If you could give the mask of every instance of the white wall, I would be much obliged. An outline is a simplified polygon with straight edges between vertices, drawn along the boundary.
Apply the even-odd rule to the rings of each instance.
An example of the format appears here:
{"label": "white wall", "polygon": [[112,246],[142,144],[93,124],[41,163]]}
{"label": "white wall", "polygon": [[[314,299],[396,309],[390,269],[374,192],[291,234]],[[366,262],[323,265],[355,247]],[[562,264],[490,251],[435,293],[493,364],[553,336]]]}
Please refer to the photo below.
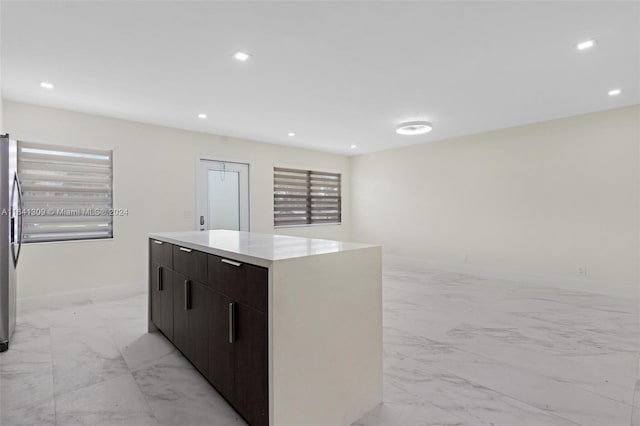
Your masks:
{"label": "white wall", "polygon": [[147,261],[147,233],[195,229],[193,218],[185,218],[185,212],[193,214],[195,207],[195,168],[197,155],[250,163],[251,213],[251,231],[273,233],[273,165],[280,164],[311,169],[339,171],[343,177],[343,221],[341,225],[318,226],[281,229],[278,233],[331,239],[350,240],[350,182],[348,157],[210,135],[5,101],[5,127],[14,138],[47,143],[114,149],[114,207],[128,209],[129,216],[114,218],[114,240],[36,244],[24,246],[19,265],[19,298],[51,293],[119,284],[141,285],[146,281]]}
{"label": "white wall", "polygon": [[[351,163],[353,220],[352,231],[355,240],[383,244],[386,253],[417,257],[451,265],[470,265],[551,277],[580,278],[610,285],[638,284],[639,280],[639,181],[640,107],[635,106],[448,140],[412,146],[353,158]],[[586,267],[587,277],[579,277],[578,267]]]}

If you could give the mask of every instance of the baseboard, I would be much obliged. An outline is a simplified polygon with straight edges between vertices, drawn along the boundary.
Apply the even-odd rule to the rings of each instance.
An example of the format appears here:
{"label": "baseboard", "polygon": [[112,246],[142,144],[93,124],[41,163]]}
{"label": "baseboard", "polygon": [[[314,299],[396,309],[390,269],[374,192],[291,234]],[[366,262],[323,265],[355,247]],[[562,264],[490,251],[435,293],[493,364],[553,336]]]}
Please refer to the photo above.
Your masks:
{"label": "baseboard", "polygon": [[627,283],[606,283],[585,279],[537,274],[466,264],[458,264],[429,259],[383,254],[383,264],[392,265],[421,266],[444,271],[474,275],[486,278],[500,279],[552,288],[574,291],[583,291],[627,299],[640,300],[640,285]]}

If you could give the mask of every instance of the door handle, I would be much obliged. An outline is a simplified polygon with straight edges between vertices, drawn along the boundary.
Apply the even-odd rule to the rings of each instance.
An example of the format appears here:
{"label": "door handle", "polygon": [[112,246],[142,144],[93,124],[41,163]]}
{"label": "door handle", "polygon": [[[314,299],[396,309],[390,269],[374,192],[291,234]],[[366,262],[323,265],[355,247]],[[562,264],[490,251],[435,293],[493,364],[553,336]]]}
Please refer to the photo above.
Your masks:
{"label": "door handle", "polygon": [[162,267],[160,266],[159,265],[157,269],[158,283],[157,287],[158,291],[162,291],[163,290],[162,275]]}
{"label": "door handle", "polygon": [[185,310],[187,310],[191,309],[190,292],[190,282],[188,279],[184,281],[185,299]]}
{"label": "door handle", "polygon": [[204,216],[200,216],[200,225],[203,226],[204,226],[205,223]]}
{"label": "door handle", "polygon": [[164,242],[156,240],[154,240],[154,243],[160,245],[164,244]]}
{"label": "door handle", "polygon": [[[24,222],[23,218],[24,210],[24,206],[20,181],[17,172],[14,175],[14,179],[10,202],[11,204],[10,208],[13,208],[14,197],[17,193],[18,208],[17,217],[18,228],[17,235],[12,235],[13,239],[11,247],[13,258],[14,267],[18,267],[17,266],[23,240],[24,228]],[[15,220],[12,224],[12,234],[14,233],[13,226],[15,226]],[[17,249],[16,251],[15,244],[17,242]]]}
{"label": "door handle", "polygon": [[221,262],[224,263],[237,267],[241,266],[242,264],[242,263],[226,259],[222,258],[224,259],[221,259]]}
{"label": "door handle", "polygon": [[230,344],[234,343],[235,331],[234,316],[235,318],[234,311],[234,303],[229,303],[228,308],[229,323],[228,336],[228,340]]}
{"label": "door handle", "polygon": [[184,247],[180,247],[179,250],[184,252],[191,253],[192,251],[192,249],[189,249]]}

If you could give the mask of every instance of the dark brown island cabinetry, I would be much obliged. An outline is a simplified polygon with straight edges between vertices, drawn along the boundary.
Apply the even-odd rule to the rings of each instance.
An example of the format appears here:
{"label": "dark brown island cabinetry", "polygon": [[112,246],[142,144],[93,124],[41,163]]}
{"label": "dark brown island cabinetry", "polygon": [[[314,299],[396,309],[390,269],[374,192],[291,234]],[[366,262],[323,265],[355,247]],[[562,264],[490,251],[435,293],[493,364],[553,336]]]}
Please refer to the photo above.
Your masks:
{"label": "dark brown island cabinetry", "polygon": [[268,425],[268,389],[267,310],[268,269],[153,239],[149,240],[149,265],[150,319],[154,326],[160,330],[230,403],[249,424],[255,426]]}
{"label": "dark brown island cabinetry", "polygon": [[150,309],[151,319],[158,329],[162,331],[165,336],[171,340],[173,339],[173,275],[172,264],[173,266],[172,245],[165,242],[155,240],[151,240],[149,249],[150,253],[149,276],[150,285],[149,290],[151,304]]}
{"label": "dark brown island cabinetry", "polygon": [[[267,269],[212,255],[208,256],[208,280],[214,287],[215,292],[222,296],[214,302],[220,315],[214,322],[224,323],[222,317],[226,308],[228,329],[215,329],[212,335],[213,339],[210,345],[210,363],[216,365],[216,359],[220,360],[220,367],[234,365],[226,371],[219,370],[213,373],[212,382],[216,386],[218,382],[222,388],[231,389],[233,404],[250,424],[265,424],[268,404],[267,392],[268,386],[267,365],[267,284],[268,276]],[[230,344],[224,345],[224,340]]]}

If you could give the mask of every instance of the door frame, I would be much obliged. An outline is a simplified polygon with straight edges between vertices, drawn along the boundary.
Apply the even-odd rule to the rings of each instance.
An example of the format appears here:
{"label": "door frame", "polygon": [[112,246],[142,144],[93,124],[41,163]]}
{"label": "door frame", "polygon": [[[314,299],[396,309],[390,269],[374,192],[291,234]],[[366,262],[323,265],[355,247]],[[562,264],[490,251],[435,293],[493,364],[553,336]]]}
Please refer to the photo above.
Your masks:
{"label": "door frame", "polygon": [[232,159],[225,157],[214,157],[210,155],[197,155],[195,161],[195,186],[196,190],[195,195],[195,205],[194,224],[196,230],[200,230],[199,217],[199,212],[201,207],[200,202],[202,191],[206,191],[206,186],[204,189],[200,183],[199,174],[201,161],[207,161],[223,163],[235,163],[247,165],[247,225],[247,232],[251,231],[251,175],[252,163],[249,161],[238,159]]}

